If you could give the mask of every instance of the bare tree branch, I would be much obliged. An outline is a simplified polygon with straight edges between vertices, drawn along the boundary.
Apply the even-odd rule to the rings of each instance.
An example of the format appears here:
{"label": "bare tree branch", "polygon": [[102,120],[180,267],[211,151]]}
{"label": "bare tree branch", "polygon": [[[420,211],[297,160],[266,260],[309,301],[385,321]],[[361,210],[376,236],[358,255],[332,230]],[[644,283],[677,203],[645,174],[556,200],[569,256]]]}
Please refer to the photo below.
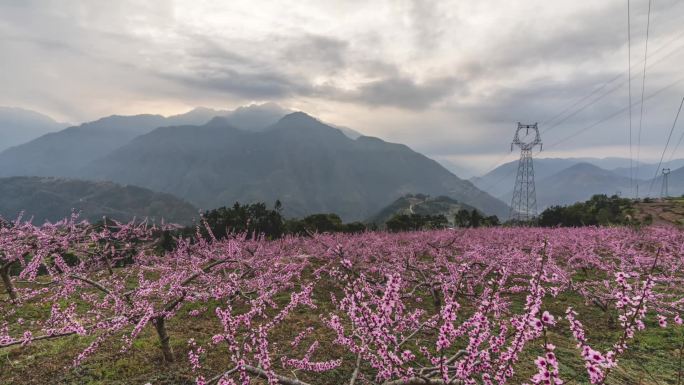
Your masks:
{"label": "bare tree branch", "polygon": [[358,377],[361,363],[361,354],[358,354],[355,366],[355,368],[350,379],[349,385],[355,385],[355,383]]}
{"label": "bare tree branch", "polygon": [[[76,332],[71,331],[73,332],[56,333],[56,334],[37,336],[39,337],[32,337],[30,342],[49,339],[67,336],[76,334]],[[8,343],[0,344],[0,348],[3,348],[21,344],[24,343],[24,340],[14,340]]]}
{"label": "bare tree branch", "polygon": [[108,295],[111,294],[109,290],[97,282],[85,277],[79,276],[74,274],[70,274],[69,277],[75,279],[79,280],[83,282],[87,283],[103,292]]}

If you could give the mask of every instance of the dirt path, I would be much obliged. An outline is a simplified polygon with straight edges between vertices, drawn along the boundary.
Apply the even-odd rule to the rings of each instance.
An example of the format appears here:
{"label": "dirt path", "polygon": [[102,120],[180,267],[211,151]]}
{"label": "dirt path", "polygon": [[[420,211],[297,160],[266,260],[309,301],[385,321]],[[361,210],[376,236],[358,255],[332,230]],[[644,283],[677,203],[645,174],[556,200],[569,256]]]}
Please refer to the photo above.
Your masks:
{"label": "dirt path", "polygon": [[658,225],[674,225],[684,226],[684,199],[680,198],[671,198],[667,199],[659,199],[648,202],[640,202],[635,204],[634,206],[637,212],[636,216],[641,220],[642,220],[650,214],[653,220],[653,224]]}

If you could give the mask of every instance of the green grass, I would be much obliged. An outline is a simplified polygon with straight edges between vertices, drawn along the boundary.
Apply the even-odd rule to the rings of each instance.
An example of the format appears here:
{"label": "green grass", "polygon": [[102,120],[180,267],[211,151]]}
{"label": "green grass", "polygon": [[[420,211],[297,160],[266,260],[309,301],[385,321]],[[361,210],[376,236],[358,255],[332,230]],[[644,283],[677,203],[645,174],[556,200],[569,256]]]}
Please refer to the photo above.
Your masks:
{"label": "green grass", "polygon": [[[187,340],[192,337],[204,345],[221,329],[213,309],[223,304],[216,302],[186,305],[177,316],[168,322],[168,330],[177,360],[171,364],[163,363],[155,331],[148,325],[126,353],[119,352],[122,343],[119,335],[111,338],[93,355],[76,368],[70,366],[73,360],[94,338],[73,336],[53,340],[36,342],[26,347],[17,346],[0,350],[0,384],[144,384],[148,382],[155,384],[192,384],[196,375],[191,370],[187,360]],[[679,367],[679,349],[684,339],[684,330],[680,328],[659,329],[655,320],[648,318],[648,329],[638,333],[628,354],[619,358],[620,367],[612,373],[607,383],[611,385],[624,384],[676,384]],[[316,326],[314,337],[321,342],[317,358],[343,357],[345,364],[333,371],[315,375],[304,373],[296,373],[300,379],[318,384],[339,384],[341,379],[349,378],[355,358],[333,343],[333,336],[327,332],[319,316],[333,309],[329,300],[331,290],[339,296],[339,289],[333,283],[323,283],[314,289],[314,297],[319,308],[315,310],[300,308],[291,313],[289,318],[273,331],[271,341],[282,351],[299,357],[306,351],[308,344],[292,349],[288,342],[307,326]],[[615,325],[616,314],[605,313],[595,306],[585,304],[580,297],[571,293],[565,293],[556,298],[546,298],[543,308],[558,317],[564,314],[566,308],[571,305],[578,313],[592,345],[597,348],[606,349],[619,339],[620,332]],[[549,339],[557,348],[562,378],[574,384],[588,384],[587,376],[580,356],[566,322],[561,320],[549,333]],[[538,342],[528,346],[515,368],[516,374],[511,384],[519,384],[528,380],[535,370],[533,359],[542,352]],[[231,366],[226,350],[211,348],[203,360],[203,375],[210,377]],[[21,307],[9,322],[21,317],[27,319],[45,314],[49,305]],[[522,308],[524,296],[514,298],[511,308],[517,312]],[[207,311],[196,317],[189,316],[188,311],[207,306]],[[289,301],[289,294],[281,294],[275,299],[280,305]],[[462,320],[472,310],[464,307],[458,317]],[[432,306],[431,301],[424,301],[423,306]]]}

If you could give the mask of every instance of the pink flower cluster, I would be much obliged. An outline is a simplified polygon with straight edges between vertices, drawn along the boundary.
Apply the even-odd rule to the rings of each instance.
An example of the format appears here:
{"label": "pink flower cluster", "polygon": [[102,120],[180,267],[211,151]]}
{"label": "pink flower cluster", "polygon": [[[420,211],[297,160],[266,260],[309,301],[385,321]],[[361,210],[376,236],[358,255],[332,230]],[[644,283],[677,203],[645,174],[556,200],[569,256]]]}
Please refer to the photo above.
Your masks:
{"label": "pink flower cluster", "polygon": [[[528,383],[562,385],[564,356],[554,347],[553,330],[570,327],[590,383],[604,384],[635,336],[655,320],[661,328],[681,326],[684,300],[677,288],[684,284],[684,234],[675,228],[593,228],[571,229],[500,228],[414,232],[410,233],[316,234],[309,237],[287,237],[273,241],[237,235],[224,239],[197,237],[178,239],[176,249],[163,253],[155,250],[155,228],[133,223],[94,227],[73,217],[57,223],[35,226],[20,219],[0,229],[0,271],[11,300],[1,311],[4,320],[0,324],[0,349],[73,334],[93,336],[92,343],[74,359],[74,366],[85,362],[105,341],[118,340],[124,353],[145,330],[153,330],[159,339],[160,355],[165,361],[175,360],[172,341],[178,338],[165,325],[184,315],[214,322],[210,336],[194,335],[184,352],[199,384],[247,385],[257,378],[273,383],[307,383],[291,376],[316,379],[324,372],[339,373],[349,369],[350,377],[339,383],[446,384],[511,384],[528,348],[544,348],[534,362],[536,371]],[[617,316],[616,341],[600,341],[612,349],[603,352],[591,345],[579,314],[584,307],[568,308],[563,318],[546,311],[560,294],[581,296],[587,305]],[[22,306],[51,303],[49,314],[21,320],[14,311]],[[202,360],[212,351],[221,352],[226,368],[213,368]],[[292,326],[303,317],[310,321],[293,331]],[[286,341],[273,339],[274,334],[290,336]]]}

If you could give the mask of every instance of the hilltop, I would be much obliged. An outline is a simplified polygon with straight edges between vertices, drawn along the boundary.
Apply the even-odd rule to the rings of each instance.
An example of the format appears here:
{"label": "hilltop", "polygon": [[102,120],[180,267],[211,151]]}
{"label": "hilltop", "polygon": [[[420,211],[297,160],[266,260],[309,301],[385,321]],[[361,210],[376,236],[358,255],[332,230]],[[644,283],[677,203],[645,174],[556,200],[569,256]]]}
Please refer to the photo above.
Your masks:
{"label": "hilltop", "polygon": [[475,209],[471,206],[460,202],[447,196],[430,197],[429,195],[421,194],[408,194],[399,198],[368,219],[369,223],[383,224],[396,215],[410,214],[427,215],[435,216],[436,215],[442,215],[447,218],[450,225],[453,225],[454,217],[459,210],[464,209],[470,211]]}

